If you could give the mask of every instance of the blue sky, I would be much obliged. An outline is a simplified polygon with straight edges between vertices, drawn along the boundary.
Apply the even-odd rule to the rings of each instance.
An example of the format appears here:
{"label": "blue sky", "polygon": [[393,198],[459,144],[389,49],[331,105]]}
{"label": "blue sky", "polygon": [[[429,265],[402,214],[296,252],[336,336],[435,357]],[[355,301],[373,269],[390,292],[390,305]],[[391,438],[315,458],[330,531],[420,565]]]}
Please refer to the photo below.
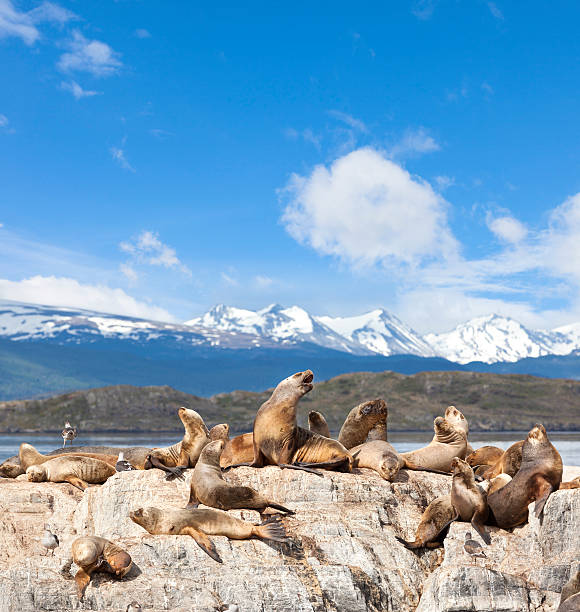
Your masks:
{"label": "blue sky", "polygon": [[580,320],[580,59],[578,3],[445,1],[344,3],[335,2],[239,5],[141,1],[63,2],[58,3],[0,0],[0,153],[0,298],[85,307],[154,318],[186,320],[220,302],[255,309],[273,302],[302,305],[315,314],[349,315],[384,306],[421,331],[444,331],[472,317],[493,312],[511,316],[534,328],[552,327]]}

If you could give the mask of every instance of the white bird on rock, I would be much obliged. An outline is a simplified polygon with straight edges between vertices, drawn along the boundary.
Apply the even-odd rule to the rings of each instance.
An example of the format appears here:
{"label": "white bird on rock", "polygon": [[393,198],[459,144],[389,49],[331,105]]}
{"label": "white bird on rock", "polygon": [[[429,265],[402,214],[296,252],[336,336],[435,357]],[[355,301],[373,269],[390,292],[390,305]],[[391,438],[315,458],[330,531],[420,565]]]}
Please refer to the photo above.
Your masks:
{"label": "white bird on rock", "polygon": [[77,430],[71,426],[69,421],[66,421],[64,429],[62,430],[63,444],[64,448],[68,439],[72,445],[72,440],[77,437]]}

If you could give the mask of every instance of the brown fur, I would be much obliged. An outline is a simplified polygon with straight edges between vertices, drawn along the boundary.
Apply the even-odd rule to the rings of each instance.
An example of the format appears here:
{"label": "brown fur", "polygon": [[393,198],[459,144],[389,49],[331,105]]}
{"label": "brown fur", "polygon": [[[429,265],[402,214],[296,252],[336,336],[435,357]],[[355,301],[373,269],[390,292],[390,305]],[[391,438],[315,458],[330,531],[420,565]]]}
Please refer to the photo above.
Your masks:
{"label": "brown fur", "polygon": [[524,443],[524,439],[511,445],[492,466],[483,472],[482,475],[485,479],[490,479],[502,473],[504,473],[514,477],[520,468],[522,460],[522,450]]}
{"label": "brown fur", "polygon": [[542,513],[545,502],[552,491],[557,490],[561,482],[563,468],[560,455],[550,442],[543,426],[538,424],[532,428],[523,444],[521,467],[512,480],[500,489],[488,496],[488,504],[498,526],[506,530],[525,523],[528,517],[528,506],[532,501],[536,501],[535,510],[536,517]]}
{"label": "brown fur", "polygon": [[473,471],[466,461],[457,457],[452,460],[451,466],[453,478],[452,480],[451,501],[461,521],[470,522],[487,545],[491,543],[490,537],[484,526],[489,512],[485,495],[476,483]]}
{"label": "brown fur", "polygon": [[491,479],[489,487],[487,493],[488,496],[502,488],[512,480],[512,477],[507,474],[500,474],[492,479]]}
{"label": "brown fur", "polygon": [[[580,593],[580,569],[573,575],[571,575],[567,583],[563,587],[561,592],[560,605],[558,612],[563,609],[571,612],[580,610],[580,606],[576,607],[568,606],[568,608],[562,608],[562,605],[573,597]],[[580,598],[577,598],[576,605],[580,604]]]}
{"label": "brown fur", "polygon": [[190,489],[190,498],[187,508],[196,507],[199,502],[207,506],[223,510],[238,509],[254,509],[262,513],[268,506],[291,514],[287,508],[269,500],[250,487],[246,486],[236,486],[224,481],[220,465],[220,456],[224,447],[224,440],[216,440],[207,445],[203,450],[194,469]]}
{"label": "brown fur", "polygon": [[560,484],[559,489],[575,489],[580,488],[580,476],[570,481],[564,482]]}
{"label": "brown fur", "polygon": [[73,543],[71,549],[73,559],[79,569],[75,577],[78,591],[79,599],[83,598],[85,590],[90,581],[93,572],[108,572],[122,579],[129,572],[132,566],[132,561],[130,555],[120,547],[106,539],[94,536],[78,537]]}
{"label": "brown fur", "polygon": [[309,430],[325,437],[330,438],[330,432],[329,427],[325,418],[320,412],[316,411],[310,411],[308,418]]}
{"label": "brown fur", "polygon": [[78,452],[59,455],[44,455],[39,452],[31,445],[26,443],[21,443],[19,450],[20,465],[25,470],[32,465],[39,465],[58,457],[67,457],[74,456],[87,457],[103,461],[114,467],[116,464],[118,456],[102,454]]}
{"label": "brown fur", "polygon": [[222,468],[228,467],[235,464],[246,463],[251,463],[254,457],[253,440],[253,433],[249,432],[235,437],[227,442],[222,453],[220,460],[220,464]]}
{"label": "brown fur", "polygon": [[385,417],[385,420],[378,423],[369,431],[367,438],[367,442],[378,440],[386,442],[388,441],[387,423]]}
{"label": "brown fur", "polygon": [[372,469],[378,473],[381,477],[388,481],[392,481],[396,476],[401,468],[404,467],[405,462],[391,445],[384,440],[376,439],[350,449],[352,455],[354,460],[353,465],[354,468],[367,468]]}
{"label": "brown fur", "polygon": [[34,465],[29,467],[26,472],[29,481],[38,482],[48,481],[51,482],[68,482],[79,489],[84,490],[88,487],[88,483],[93,484],[101,484],[117,472],[115,468],[108,464],[97,459],[86,457],[79,457],[73,456],[56,457],[40,465]]}
{"label": "brown fur", "polygon": [[416,531],[415,540],[411,542],[406,541],[401,538],[397,537],[397,539],[410,549],[415,549],[424,547],[433,548],[440,546],[441,544],[443,532],[450,523],[457,518],[457,513],[451,501],[451,495],[444,495],[431,502],[424,512]]}
{"label": "brown fur", "polygon": [[483,446],[468,454],[465,460],[472,468],[479,466],[494,466],[504,453],[503,449],[493,446]]}
{"label": "brown fur", "polygon": [[338,440],[345,448],[349,449],[364,443],[367,439],[368,434],[375,425],[380,422],[386,422],[388,413],[387,404],[384,400],[379,398],[371,401],[367,401],[360,404],[352,409],[347,416],[343,424],[339,433]]}
{"label": "brown fur", "polygon": [[225,423],[219,424],[214,426],[209,432],[209,436],[211,441],[220,440],[224,440],[226,443],[229,439],[229,425]]}

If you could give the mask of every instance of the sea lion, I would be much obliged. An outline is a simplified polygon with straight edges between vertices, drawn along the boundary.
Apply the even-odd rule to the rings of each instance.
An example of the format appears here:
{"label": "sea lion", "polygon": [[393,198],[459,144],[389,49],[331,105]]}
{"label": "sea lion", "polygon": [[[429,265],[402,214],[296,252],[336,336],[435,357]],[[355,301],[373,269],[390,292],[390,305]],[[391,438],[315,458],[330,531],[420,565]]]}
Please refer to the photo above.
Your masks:
{"label": "sea lion", "polygon": [[190,489],[190,496],[187,509],[196,508],[199,503],[222,510],[239,509],[253,509],[263,513],[266,508],[270,507],[293,515],[294,512],[277,503],[272,502],[252,488],[247,486],[237,486],[224,481],[220,465],[220,456],[225,444],[223,440],[216,440],[205,446],[201,453],[193,472]]}
{"label": "sea lion", "polygon": [[501,456],[495,463],[482,473],[483,478],[490,479],[502,473],[505,473],[513,477],[517,473],[521,466],[522,456],[522,450],[524,442],[523,440],[511,445]]}
{"label": "sea lion", "polygon": [[386,442],[388,441],[388,436],[386,418],[383,422],[382,420],[372,427],[368,434],[367,438],[367,442],[378,440]]}
{"label": "sea lion", "polygon": [[55,482],[68,482],[83,491],[88,487],[88,483],[93,484],[101,484],[117,472],[115,468],[107,463],[97,459],[86,457],[79,457],[74,456],[57,457],[46,462],[40,465],[34,465],[27,468],[26,472],[28,480],[34,482],[42,482],[46,481]]}
{"label": "sea lion", "polygon": [[239,464],[252,463],[254,456],[253,437],[253,433],[249,432],[235,437],[228,441],[225,446],[221,456],[220,463],[221,467],[224,468]]}
{"label": "sea lion", "polygon": [[488,496],[497,491],[507,484],[512,480],[512,477],[507,474],[500,474],[489,481],[489,486],[487,492]]}
{"label": "sea lion", "polygon": [[220,440],[229,441],[229,424],[224,423],[213,426],[209,432],[209,436],[211,441]]}
{"label": "sea lion", "polygon": [[325,437],[330,438],[331,437],[329,428],[326,420],[324,416],[320,412],[316,411],[310,411],[308,417],[309,430],[314,432]]}
{"label": "sea lion", "polygon": [[489,533],[485,530],[485,523],[488,517],[489,512],[485,495],[476,483],[473,471],[466,461],[457,457],[452,460],[451,465],[452,475],[451,502],[457,513],[458,517],[461,521],[470,522],[485,543],[489,545],[491,541]]}
{"label": "sea lion", "polygon": [[350,449],[353,459],[353,468],[369,468],[374,470],[383,478],[388,481],[392,481],[405,464],[405,462],[391,445],[384,440],[376,439]]}
{"label": "sea lion", "polygon": [[340,442],[325,437],[305,429],[297,425],[297,406],[300,399],[313,388],[312,381],[314,376],[310,369],[290,376],[279,383],[268,400],[262,404],[254,420],[253,435],[254,456],[251,467],[261,467],[265,465],[276,465],[309,471],[314,467],[350,471],[352,464],[352,457],[348,451]]}
{"label": "sea lion", "polygon": [[580,570],[577,570],[575,574],[571,575],[567,583],[562,588],[559,607],[557,612],[578,612],[580,609]]}
{"label": "sea lion", "polygon": [[488,495],[488,505],[499,528],[509,529],[525,523],[528,516],[528,505],[535,500],[535,516],[539,517],[551,492],[558,489],[561,482],[563,469],[561,456],[549,440],[544,427],[540,424],[536,424],[530,431],[523,445],[521,467],[512,480],[500,489]]}
{"label": "sea lion", "polygon": [[437,417],[434,421],[434,436],[432,440],[426,447],[413,451],[402,453],[401,456],[405,461],[405,467],[416,470],[427,468],[442,471],[448,473],[451,468],[451,463],[454,457],[464,457],[467,443],[465,431],[461,428],[455,425],[443,417]]}
{"label": "sea lion", "polygon": [[387,402],[379,398],[374,400],[364,402],[351,409],[344,422],[339,433],[338,440],[345,448],[349,449],[364,443],[371,429],[379,422],[386,422],[388,414]]}
{"label": "sea lion", "polygon": [[145,470],[153,467],[161,469],[174,477],[180,477],[185,469],[194,467],[203,447],[210,442],[209,432],[200,415],[194,410],[182,407],[178,409],[178,414],[185,428],[185,433],[182,441],[165,448],[154,448],[149,455],[145,464]]}
{"label": "sea lion", "polygon": [[120,547],[106,539],[95,536],[78,537],[73,543],[71,549],[74,562],[80,568],[75,576],[78,591],[79,599],[83,598],[85,590],[89,583],[93,572],[109,572],[122,579],[128,573],[132,566],[132,561],[130,555]]}
{"label": "sea lion", "polygon": [[466,456],[466,461],[472,468],[476,468],[479,466],[494,466],[504,453],[503,449],[493,446],[484,446],[475,450]]}
{"label": "sea lion", "polygon": [[565,600],[558,606],[557,612],[580,612],[580,593],[576,593]]}
{"label": "sea lion", "polygon": [[279,516],[272,517],[258,525],[253,524],[234,517],[220,510],[200,508],[190,510],[184,509],[160,509],[153,507],[139,508],[129,513],[131,520],[138,524],[151,534],[180,535],[190,535],[206,553],[215,560],[221,563],[222,561],[209,535],[222,535],[232,539],[247,539],[254,538],[284,542],[288,541],[283,524],[279,521]]}
{"label": "sea lion", "polygon": [[58,457],[82,456],[101,460],[115,467],[117,456],[103,454],[78,452],[59,455],[44,455],[37,451],[35,447],[27,443],[21,443],[19,450],[19,458],[21,467],[26,471],[27,468],[33,465],[39,465]]}
{"label": "sea lion", "polygon": [[415,540],[411,542],[405,540],[397,536],[396,539],[410,549],[415,549],[424,547],[431,548],[440,547],[447,528],[457,517],[457,513],[451,501],[451,495],[444,495],[431,502],[423,513],[419,524],[416,531]]}
{"label": "sea lion", "polygon": [[559,489],[575,489],[580,488],[580,476],[570,481],[560,483]]}
{"label": "sea lion", "polygon": [[20,475],[25,473],[25,471],[20,464],[18,457],[10,457],[0,464],[0,477],[9,478],[13,479]]}

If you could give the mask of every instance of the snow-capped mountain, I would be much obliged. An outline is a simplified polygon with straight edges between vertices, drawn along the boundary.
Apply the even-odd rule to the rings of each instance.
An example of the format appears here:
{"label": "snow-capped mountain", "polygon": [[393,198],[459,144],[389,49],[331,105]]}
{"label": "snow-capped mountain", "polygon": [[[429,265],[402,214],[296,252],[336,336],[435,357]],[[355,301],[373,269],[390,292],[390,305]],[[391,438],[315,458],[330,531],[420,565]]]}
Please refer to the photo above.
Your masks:
{"label": "snow-capped mountain", "polygon": [[565,355],[580,347],[580,324],[569,325],[550,331],[531,331],[513,319],[493,314],[488,316],[475,318],[447,333],[426,335],[425,338],[439,355],[458,363],[466,363],[474,361],[481,361],[486,363],[505,362],[514,362],[527,357],[538,357],[551,354]]}
{"label": "snow-capped mountain", "polygon": [[383,309],[377,309],[359,316],[349,317],[338,317],[334,318],[326,316],[317,317],[318,320],[339,334],[365,347],[372,352],[387,356],[397,354],[412,354],[424,357],[436,355],[434,349],[417,333],[395,316]]}
{"label": "snow-capped mountain", "polygon": [[307,342],[331,349],[354,354],[372,354],[360,342],[354,341],[335,331],[318,318],[312,316],[301,307],[293,306],[286,308],[277,304],[272,304],[261,310],[254,311],[227,306],[222,304],[214,307],[202,316],[187,321],[185,325],[199,326],[226,332],[252,334],[262,338],[267,338],[283,344],[293,344],[301,342]]}

